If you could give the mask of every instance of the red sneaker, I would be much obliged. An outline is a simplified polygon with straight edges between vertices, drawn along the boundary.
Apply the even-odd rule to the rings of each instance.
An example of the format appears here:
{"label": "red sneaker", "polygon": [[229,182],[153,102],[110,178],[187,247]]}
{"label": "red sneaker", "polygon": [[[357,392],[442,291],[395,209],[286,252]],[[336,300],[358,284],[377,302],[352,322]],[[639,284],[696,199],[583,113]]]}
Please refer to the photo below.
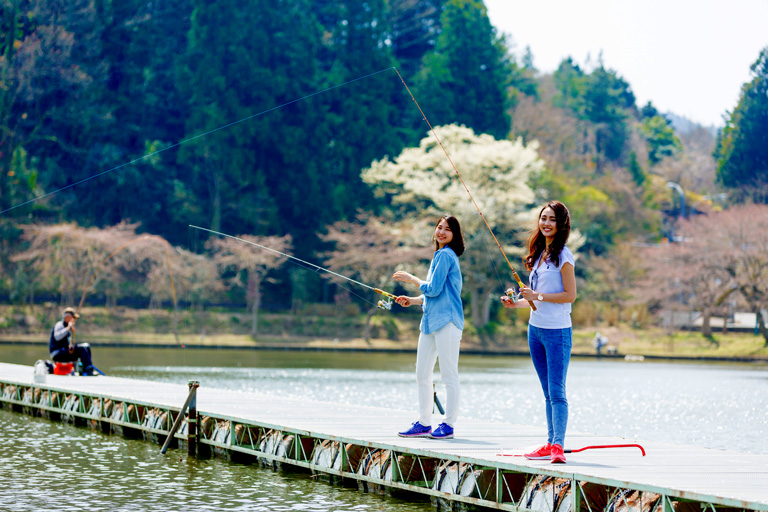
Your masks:
{"label": "red sneaker", "polygon": [[524,457],[530,460],[549,460],[551,457],[551,450],[552,446],[548,443],[543,446],[532,452],[524,454]]}
{"label": "red sneaker", "polygon": [[551,463],[566,463],[566,460],[562,446],[557,444],[551,445]]}

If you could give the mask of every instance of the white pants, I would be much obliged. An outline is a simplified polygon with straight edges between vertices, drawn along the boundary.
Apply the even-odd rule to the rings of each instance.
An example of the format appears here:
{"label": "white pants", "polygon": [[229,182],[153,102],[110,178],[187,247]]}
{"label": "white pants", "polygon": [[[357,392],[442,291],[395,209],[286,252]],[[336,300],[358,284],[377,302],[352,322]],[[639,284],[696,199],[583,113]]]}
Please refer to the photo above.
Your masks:
{"label": "white pants", "polygon": [[433,374],[436,361],[439,356],[441,378],[446,387],[447,393],[444,422],[453,427],[457,419],[460,394],[458,371],[458,363],[462,331],[451,322],[432,334],[420,333],[417,352],[416,371],[419,401],[419,423],[427,426],[431,425],[431,419],[433,408]]}

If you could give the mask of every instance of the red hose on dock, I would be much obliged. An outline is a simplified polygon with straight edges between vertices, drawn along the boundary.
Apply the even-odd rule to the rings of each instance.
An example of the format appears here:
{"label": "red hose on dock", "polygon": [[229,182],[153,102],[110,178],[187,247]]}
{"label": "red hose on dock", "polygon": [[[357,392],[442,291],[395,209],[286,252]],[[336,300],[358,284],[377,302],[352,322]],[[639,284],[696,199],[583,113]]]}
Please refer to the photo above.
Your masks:
{"label": "red hose on dock", "polygon": [[570,449],[564,450],[564,453],[575,453],[591,449],[621,448],[636,447],[641,450],[642,456],[646,455],[644,448],[638,444],[616,444],[612,445],[597,445],[589,446],[578,449]]}
{"label": "red hose on dock", "polygon": [[[586,450],[595,449],[623,448],[635,447],[641,450],[642,456],[646,456],[646,452],[642,446],[638,444],[614,444],[610,445],[593,445],[584,447],[577,449],[565,449],[563,453],[574,453],[581,452]],[[524,455],[521,453],[510,454],[502,453],[497,453],[496,456],[518,456],[522,457]]]}

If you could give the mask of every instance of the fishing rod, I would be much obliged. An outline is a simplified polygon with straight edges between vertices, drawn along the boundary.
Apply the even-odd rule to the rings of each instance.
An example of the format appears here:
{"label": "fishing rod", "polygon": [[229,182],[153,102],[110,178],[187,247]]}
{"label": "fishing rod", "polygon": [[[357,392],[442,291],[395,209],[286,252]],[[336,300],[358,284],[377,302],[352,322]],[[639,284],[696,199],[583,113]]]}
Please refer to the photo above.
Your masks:
{"label": "fishing rod", "polygon": [[289,259],[295,260],[316,269],[336,276],[373,291],[384,296],[386,299],[378,300],[377,307],[384,310],[391,310],[393,300],[397,298],[395,295],[340,274],[293,256],[259,244],[231,235],[210,229],[189,224],[189,227],[232,239],[266,250]]}
{"label": "fishing rod", "polygon": [[[398,70],[394,68],[395,71],[421,114],[423,119],[427,124],[431,132],[437,141],[439,145],[445,154],[452,167],[471,199],[475,207],[483,220],[493,239],[496,243],[511,271],[513,277],[521,289],[525,286],[519,276],[511,264],[489,224],[471,193],[469,189],[434,129],[432,125],[426,116]],[[516,303],[517,298],[513,291],[509,290],[505,293]],[[537,309],[533,301],[530,301],[529,304],[532,310],[536,311]]]}

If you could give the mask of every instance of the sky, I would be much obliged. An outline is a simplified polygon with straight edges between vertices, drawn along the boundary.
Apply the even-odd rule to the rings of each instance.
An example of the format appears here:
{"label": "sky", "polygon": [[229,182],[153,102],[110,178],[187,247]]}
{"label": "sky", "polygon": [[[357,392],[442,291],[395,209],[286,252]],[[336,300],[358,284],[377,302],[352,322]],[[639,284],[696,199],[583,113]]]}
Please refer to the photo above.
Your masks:
{"label": "sky", "polygon": [[603,65],[616,72],[629,83],[640,107],[650,101],[662,112],[670,111],[706,126],[723,126],[723,116],[737,105],[741,86],[751,79],[750,65],[756,61],[761,50],[768,45],[768,0],[633,0],[484,0],[491,23],[500,31],[512,36],[515,54],[521,57],[526,46],[530,46],[536,69],[545,73],[554,71],[563,58],[570,56],[583,68],[589,55],[594,63],[602,50]]}

